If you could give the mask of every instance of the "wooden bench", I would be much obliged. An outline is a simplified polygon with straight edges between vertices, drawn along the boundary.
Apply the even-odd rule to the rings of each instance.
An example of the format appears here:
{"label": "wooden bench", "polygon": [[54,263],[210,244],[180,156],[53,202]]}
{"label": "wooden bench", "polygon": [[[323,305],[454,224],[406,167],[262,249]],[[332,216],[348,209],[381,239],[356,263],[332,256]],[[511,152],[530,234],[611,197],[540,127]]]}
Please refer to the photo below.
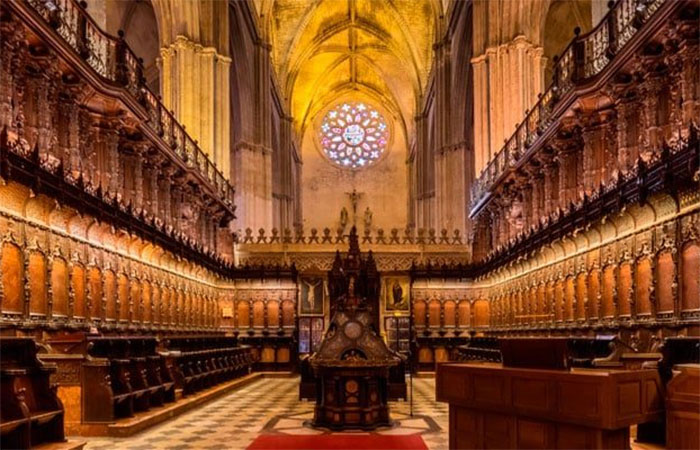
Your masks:
{"label": "wooden bench", "polygon": [[157,342],[156,337],[99,337],[87,336],[86,343],[87,360],[83,365],[83,422],[112,422],[118,418],[129,417],[136,412],[144,411],[175,400],[173,380],[162,357],[156,352]]}
{"label": "wooden bench", "polygon": [[233,379],[249,373],[254,360],[251,348],[244,346],[238,346],[236,338],[217,335],[211,336],[171,336],[164,338],[163,342],[175,384],[178,389],[182,389],[183,395],[189,395],[196,392]]}
{"label": "wooden bench", "polygon": [[467,344],[458,348],[459,361],[480,361],[501,362],[501,357],[500,346],[498,338],[486,337],[472,337]]}
{"label": "wooden bench", "polygon": [[0,371],[0,448],[27,449],[40,444],[64,441],[64,408],[49,381],[49,375],[55,371],[55,367],[47,365],[37,359],[37,347],[33,338],[0,337],[0,353],[2,357],[2,365]]}

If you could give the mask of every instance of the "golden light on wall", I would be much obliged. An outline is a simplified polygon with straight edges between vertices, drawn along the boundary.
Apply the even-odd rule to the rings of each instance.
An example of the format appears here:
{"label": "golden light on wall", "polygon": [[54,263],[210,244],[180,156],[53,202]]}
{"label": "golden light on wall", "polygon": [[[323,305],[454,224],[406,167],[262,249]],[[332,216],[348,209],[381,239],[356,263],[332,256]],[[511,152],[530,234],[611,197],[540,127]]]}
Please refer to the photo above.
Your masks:
{"label": "golden light on wall", "polygon": [[261,8],[261,14],[270,20],[272,59],[281,84],[290,103],[290,111],[300,132],[314,119],[320,110],[327,107],[341,95],[354,92],[371,96],[390,108],[401,112],[403,122],[411,122],[418,99],[424,91],[431,65],[436,21],[441,12],[439,1],[427,0],[373,1],[365,0],[334,0],[311,2],[304,0],[276,0],[267,2]]}

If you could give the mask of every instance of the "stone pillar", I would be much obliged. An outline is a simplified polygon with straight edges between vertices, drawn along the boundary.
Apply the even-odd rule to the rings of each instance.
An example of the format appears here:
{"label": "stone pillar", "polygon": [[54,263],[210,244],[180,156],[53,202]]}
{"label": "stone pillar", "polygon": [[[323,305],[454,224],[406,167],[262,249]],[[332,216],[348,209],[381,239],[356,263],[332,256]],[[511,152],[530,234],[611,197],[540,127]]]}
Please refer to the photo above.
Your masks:
{"label": "stone pillar", "polygon": [[187,131],[227,178],[230,172],[230,83],[229,76],[231,59],[218,53],[214,47],[206,47],[180,34],[170,46],[162,48],[160,62],[162,78],[162,95],[165,106],[174,112],[178,121],[185,126]]}
{"label": "stone pillar", "polygon": [[234,147],[233,155],[234,181],[236,188],[235,196],[236,212],[236,228],[242,230],[248,227],[271,229],[273,225],[273,209],[271,180],[272,170],[271,155],[269,149],[244,143],[240,143]]}
{"label": "stone pillar", "polygon": [[544,89],[544,69],[547,61],[543,54],[543,48],[530,43],[525,36],[519,35],[509,42],[487,48],[483,54],[475,57],[471,60],[474,74],[474,118],[475,172],[477,176],[490,160],[503,146],[504,141],[514,133],[516,124],[520,123],[525,117],[525,111],[533,106]]}

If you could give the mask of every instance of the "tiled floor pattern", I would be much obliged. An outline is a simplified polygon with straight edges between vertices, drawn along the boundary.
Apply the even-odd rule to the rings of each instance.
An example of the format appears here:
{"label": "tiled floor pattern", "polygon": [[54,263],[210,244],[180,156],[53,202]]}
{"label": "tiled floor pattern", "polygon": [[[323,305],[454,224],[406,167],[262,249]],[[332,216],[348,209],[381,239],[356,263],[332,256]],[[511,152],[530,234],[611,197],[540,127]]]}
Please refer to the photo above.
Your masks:
{"label": "tiled floor pattern", "polygon": [[[229,450],[244,449],[262,432],[295,434],[324,432],[309,428],[303,423],[312,417],[313,403],[298,400],[299,378],[264,378],[194,410],[129,438],[85,438],[88,442],[85,448],[89,450],[110,450],[115,449],[138,450],[163,449],[180,450],[191,449],[214,450]],[[377,430],[376,433],[389,434],[422,433],[425,442],[431,450],[442,450],[447,448],[447,404],[435,402],[435,383],[433,379],[421,378],[413,380],[413,418],[410,414],[410,402],[391,402],[392,418],[398,422],[395,427]]]}

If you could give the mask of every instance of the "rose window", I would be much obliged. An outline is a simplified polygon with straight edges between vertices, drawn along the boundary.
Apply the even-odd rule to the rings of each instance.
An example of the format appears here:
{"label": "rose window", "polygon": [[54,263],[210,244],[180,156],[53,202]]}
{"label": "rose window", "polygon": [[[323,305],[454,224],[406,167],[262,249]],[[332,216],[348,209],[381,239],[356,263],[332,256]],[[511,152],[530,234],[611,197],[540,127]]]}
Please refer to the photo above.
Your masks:
{"label": "rose window", "polygon": [[326,113],[320,128],[320,141],[323,152],[332,162],[341,167],[346,168],[358,169],[371,165],[377,161],[385,151],[388,140],[388,130],[386,122],[382,114],[366,103],[358,102],[346,102],[338,105]]}

